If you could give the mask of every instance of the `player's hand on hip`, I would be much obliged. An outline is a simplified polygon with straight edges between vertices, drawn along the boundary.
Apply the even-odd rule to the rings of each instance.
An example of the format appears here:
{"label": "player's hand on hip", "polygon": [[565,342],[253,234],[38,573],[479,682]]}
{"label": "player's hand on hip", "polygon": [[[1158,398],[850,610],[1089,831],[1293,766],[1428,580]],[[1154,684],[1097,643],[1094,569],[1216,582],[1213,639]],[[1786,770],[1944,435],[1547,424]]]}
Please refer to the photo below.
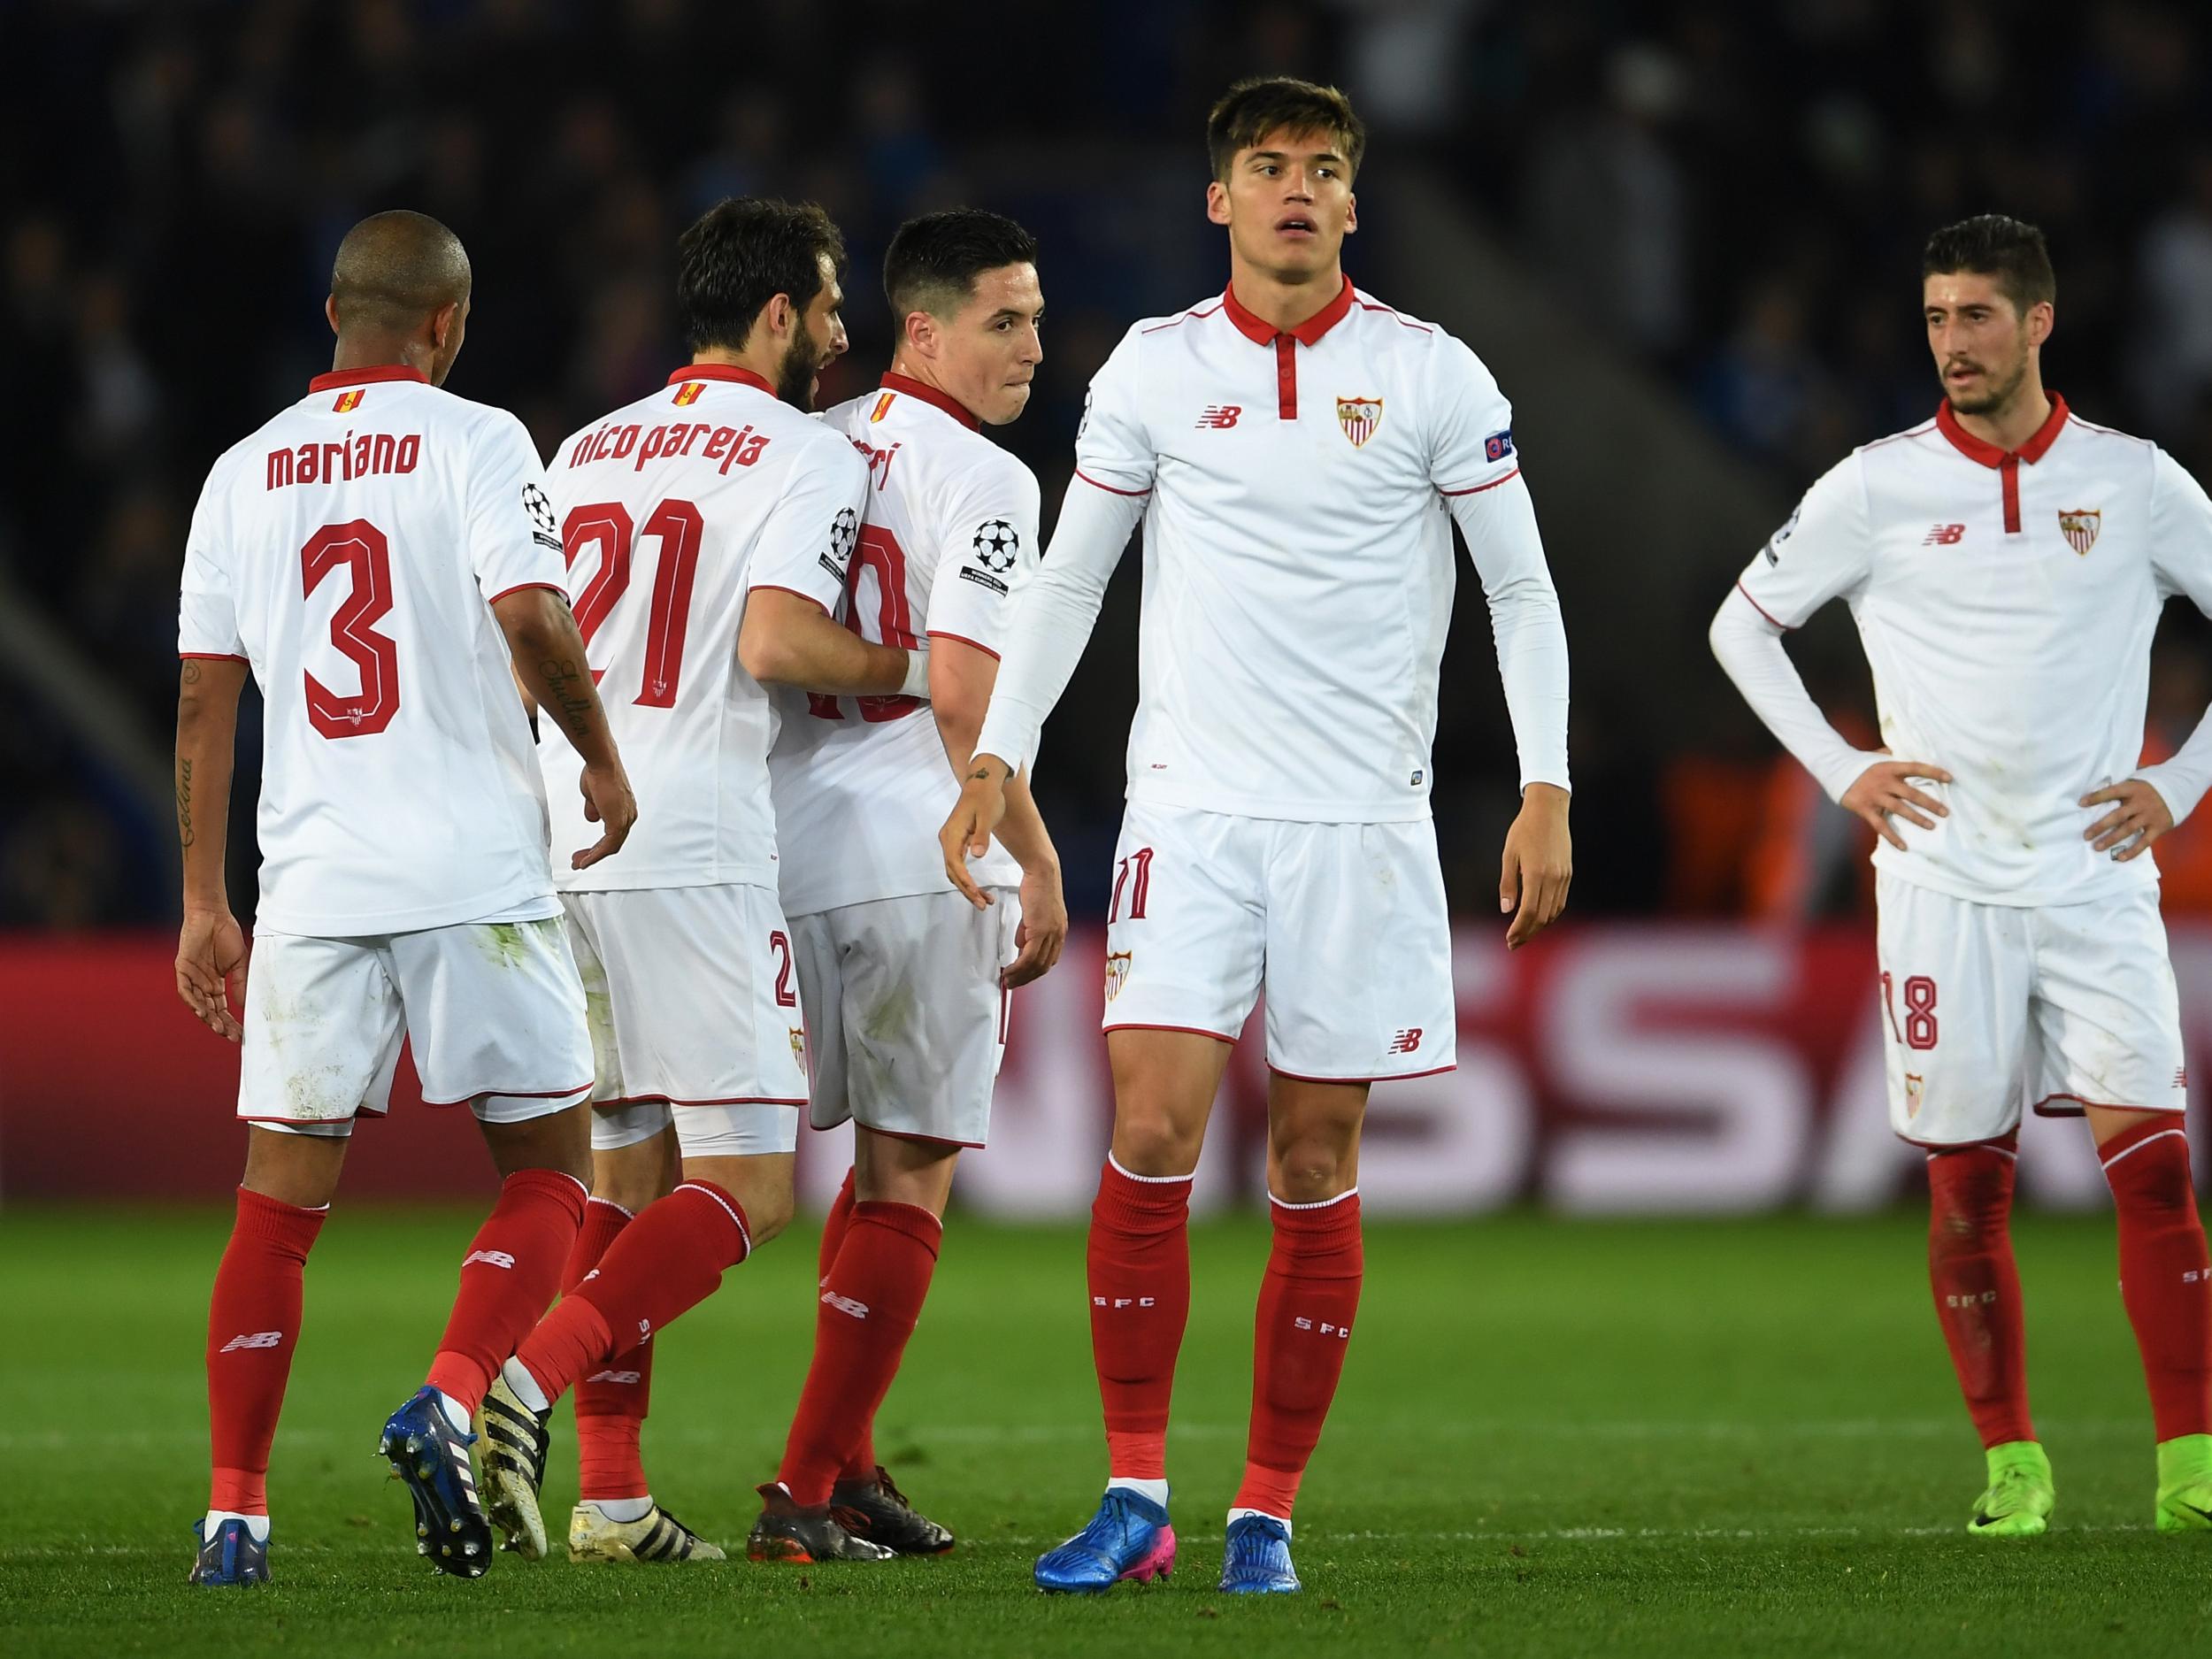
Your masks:
{"label": "player's hand on hip", "polygon": [[960,796],[941,832],[940,840],[947,878],[978,909],[987,908],[994,902],[972,878],[966,867],[969,858],[983,856],[989,849],[991,834],[1005,814],[1004,783],[1010,769],[995,756],[977,756],[972,759],[963,782]]}
{"label": "player's hand on hip", "polygon": [[187,911],[183,921],[175,967],[178,991],[182,1001],[205,1025],[234,1043],[241,1041],[243,1032],[238,1017],[244,1008],[248,949],[242,930],[227,910]]}
{"label": "player's hand on hip", "polygon": [[2122,863],[2134,859],[2176,826],[2173,815],[2154,785],[2141,779],[2130,779],[2081,796],[2078,804],[2085,808],[2110,803],[2114,808],[2083,833],[2096,851],[2110,851],[2113,858]]}
{"label": "player's hand on hip", "polygon": [[1924,830],[1937,827],[1933,819],[1948,816],[1948,807],[1913,784],[1915,779],[1949,784],[1953,777],[1947,771],[1924,763],[1886,760],[1870,765],[1842,795],[1839,804],[1870,825],[1882,838],[1903,851],[1908,846],[1891,822],[1892,816],[1902,817]]}
{"label": "player's hand on hip", "polygon": [[579,784],[584,799],[586,819],[603,826],[603,833],[593,847],[572,854],[572,869],[582,870],[614,854],[622,847],[637,818],[638,810],[626,772],[618,765],[605,767],[586,766]]}
{"label": "player's hand on hip", "polygon": [[1508,949],[1517,949],[1557,918],[1565,906],[1572,873],[1568,792],[1551,784],[1533,783],[1526,788],[1522,807],[1507,835],[1502,856],[1499,895],[1501,913],[1512,915],[1506,939]]}
{"label": "player's hand on hip", "polygon": [[1002,984],[1010,990],[1036,980],[1053,967],[1062,956],[1069,925],[1060,871],[1056,865],[1048,869],[1025,872],[1020,887],[1022,918],[1017,931],[1018,956],[1002,971]]}

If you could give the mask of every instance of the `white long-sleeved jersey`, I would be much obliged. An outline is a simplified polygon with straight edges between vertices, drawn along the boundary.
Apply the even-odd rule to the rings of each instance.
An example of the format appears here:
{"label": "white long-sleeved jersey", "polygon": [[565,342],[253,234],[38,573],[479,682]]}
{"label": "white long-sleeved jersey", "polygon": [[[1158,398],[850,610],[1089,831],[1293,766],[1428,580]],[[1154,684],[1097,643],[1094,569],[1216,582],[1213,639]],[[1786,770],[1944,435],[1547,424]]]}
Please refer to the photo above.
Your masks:
{"label": "white long-sleeved jersey", "polygon": [[1488,601],[1524,781],[1566,785],[1567,652],[1557,603],[1513,441],[1510,407],[1475,355],[1448,334],[1384,306],[1347,282],[1331,304],[1293,331],[1277,331],[1226,294],[1180,315],[1136,324],[1095,376],[1077,445],[1077,471],[1043,565],[1024,589],[978,749],[1024,766],[1087,640],[1107,581],[1139,518],[1145,523],[1140,703],[1128,748],[1129,799],[1249,817],[1353,823],[1414,820],[1428,816],[1439,671],[1455,580],[1448,511],[1464,531]]}

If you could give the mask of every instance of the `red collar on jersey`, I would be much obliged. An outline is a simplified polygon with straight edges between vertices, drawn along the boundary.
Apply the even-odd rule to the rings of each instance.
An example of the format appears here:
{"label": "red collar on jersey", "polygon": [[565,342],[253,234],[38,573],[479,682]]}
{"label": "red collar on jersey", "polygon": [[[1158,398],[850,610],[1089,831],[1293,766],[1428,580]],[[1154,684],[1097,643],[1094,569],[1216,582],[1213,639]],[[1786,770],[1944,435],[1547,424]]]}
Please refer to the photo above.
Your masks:
{"label": "red collar on jersey", "polygon": [[665,383],[672,386],[689,381],[718,380],[749,386],[774,396],[775,388],[766,379],[749,370],[733,365],[713,364],[692,364],[672,373]]}
{"label": "red collar on jersey", "polygon": [[326,373],[315,376],[310,380],[309,391],[314,393],[379,382],[408,381],[428,384],[427,376],[413,367],[401,365],[387,365]]}
{"label": "red collar on jersey", "polygon": [[1239,302],[1232,287],[1224,291],[1224,311],[1234,326],[1255,343],[1270,344],[1285,334],[1310,348],[1347,316],[1354,303],[1354,287],[1348,276],[1345,276],[1339,294],[1324,308],[1292,329],[1283,330],[1255,315]]}
{"label": "red collar on jersey", "polygon": [[908,376],[887,371],[880,380],[880,389],[911,396],[940,409],[972,431],[980,431],[980,422],[964,405],[943,391]]}
{"label": "red collar on jersey", "polygon": [[2016,458],[2031,465],[2037,463],[2054,443],[2070,414],[2063,398],[2055,392],[2047,392],[2052,409],[2045,423],[2018,449],[2008,452],[1965,430],[1947,399],[1939,406],[1936,422],[1943,435],[1966,457],[1989,468],[1999,468],[2008,459]]}

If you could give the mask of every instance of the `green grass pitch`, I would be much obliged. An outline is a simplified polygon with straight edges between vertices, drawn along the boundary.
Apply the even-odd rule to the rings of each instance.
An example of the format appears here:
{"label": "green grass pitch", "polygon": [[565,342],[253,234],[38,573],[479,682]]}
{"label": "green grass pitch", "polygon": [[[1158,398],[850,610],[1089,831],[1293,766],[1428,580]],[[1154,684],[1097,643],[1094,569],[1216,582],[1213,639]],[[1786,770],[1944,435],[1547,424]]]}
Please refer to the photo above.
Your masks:
{"label": "green grass pitch", "polygon": [[[1520,1215],[1471,1225],[1370,1226],[1368,1285],[1341,1394],[1299,1509],[1300,1598],[1244,1601],[1217,1594],[1222,1517],[1239,1468],[1249,1374],[1249,1312],[1267,1239],[1248,1218],[1196,1228],[1194,1305],[1170,1451],[1183,1553],[1171,1585],[1090,1600],[1042,1598],[1029,1585],[1032,1556],[1085,1519],[1103,1475],[1076,1231],[952,1225],[930,1306],[879,1425],[879,1446],[910,1494],[963,1535],[951,1558],[870,1568],[581,1568],[504,1559],[479,1584],[438,1578],[412,1555],[407,1502],[371,1452],[380,1417],[415,1386],[438,1330],[470,1217],[340,1208],[310,1264],[306,1326],[273,1467],[277,1584],[254,1594],[188,1591],[188,1525],[204,1501],[204,1299],[227,1220],[214,1212],[16,1211],[0,1215],[0,1294],[12,1337],[1,1367],[0,1648],[12,1654],[921,1655],[1819,1654],[2172,1653],[2212,1633],[2212,1540],[2154,1535],[2149,1424],[2104,1217],[2022,1222],[2039,1417],[2062,1494],[2053,1533],[2008,1547],[1970,1540],[1959,1531],[1979,1486],[1979,1454],[1955,1397],[1924,1291],[1919,1220],[1572,1224]],[[710,1538],[741,1545],[803,1374],[811,1317],[812,1237],[803,1223],[664,1338],[646,1445],[659,1495]],[[557,1533],[573,1495],[573,1441],[563,1408],[547,1499]]]}

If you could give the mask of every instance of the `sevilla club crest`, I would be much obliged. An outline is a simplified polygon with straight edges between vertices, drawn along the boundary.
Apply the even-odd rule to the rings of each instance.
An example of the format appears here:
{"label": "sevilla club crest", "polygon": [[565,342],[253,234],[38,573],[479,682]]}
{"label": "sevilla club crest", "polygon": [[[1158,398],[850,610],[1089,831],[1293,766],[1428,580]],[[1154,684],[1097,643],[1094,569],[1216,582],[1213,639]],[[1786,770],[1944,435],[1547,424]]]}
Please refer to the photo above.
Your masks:
{"label": "sevilla club crest", "polygon": [[1133,952],[1109,952],[1106,961],[1104,995],[1108,1002],[1113,1001],[1125,986],[1131,968]]}
{"label": "sevilla club crest", "polygon": [[1923,1105],[1924,1094],[1924,1077],[1920,1074],[1906,1073],[1904,1079],[1908,1120],[1916,1118]]}
{"label": "sevilla club crest", "polygon": [[2058,516],[2059,525],[2065,540],[2077,554],[2085,556],[2100,534],[2101,510],[2060,511]]}
{"label": "sevilla club crest", "polygon": [[1380,398],[1338,397],[1337,414],[1340,426],[1355,448],[1363,447],[1379,428],[1383,411],[1383,402]]}

